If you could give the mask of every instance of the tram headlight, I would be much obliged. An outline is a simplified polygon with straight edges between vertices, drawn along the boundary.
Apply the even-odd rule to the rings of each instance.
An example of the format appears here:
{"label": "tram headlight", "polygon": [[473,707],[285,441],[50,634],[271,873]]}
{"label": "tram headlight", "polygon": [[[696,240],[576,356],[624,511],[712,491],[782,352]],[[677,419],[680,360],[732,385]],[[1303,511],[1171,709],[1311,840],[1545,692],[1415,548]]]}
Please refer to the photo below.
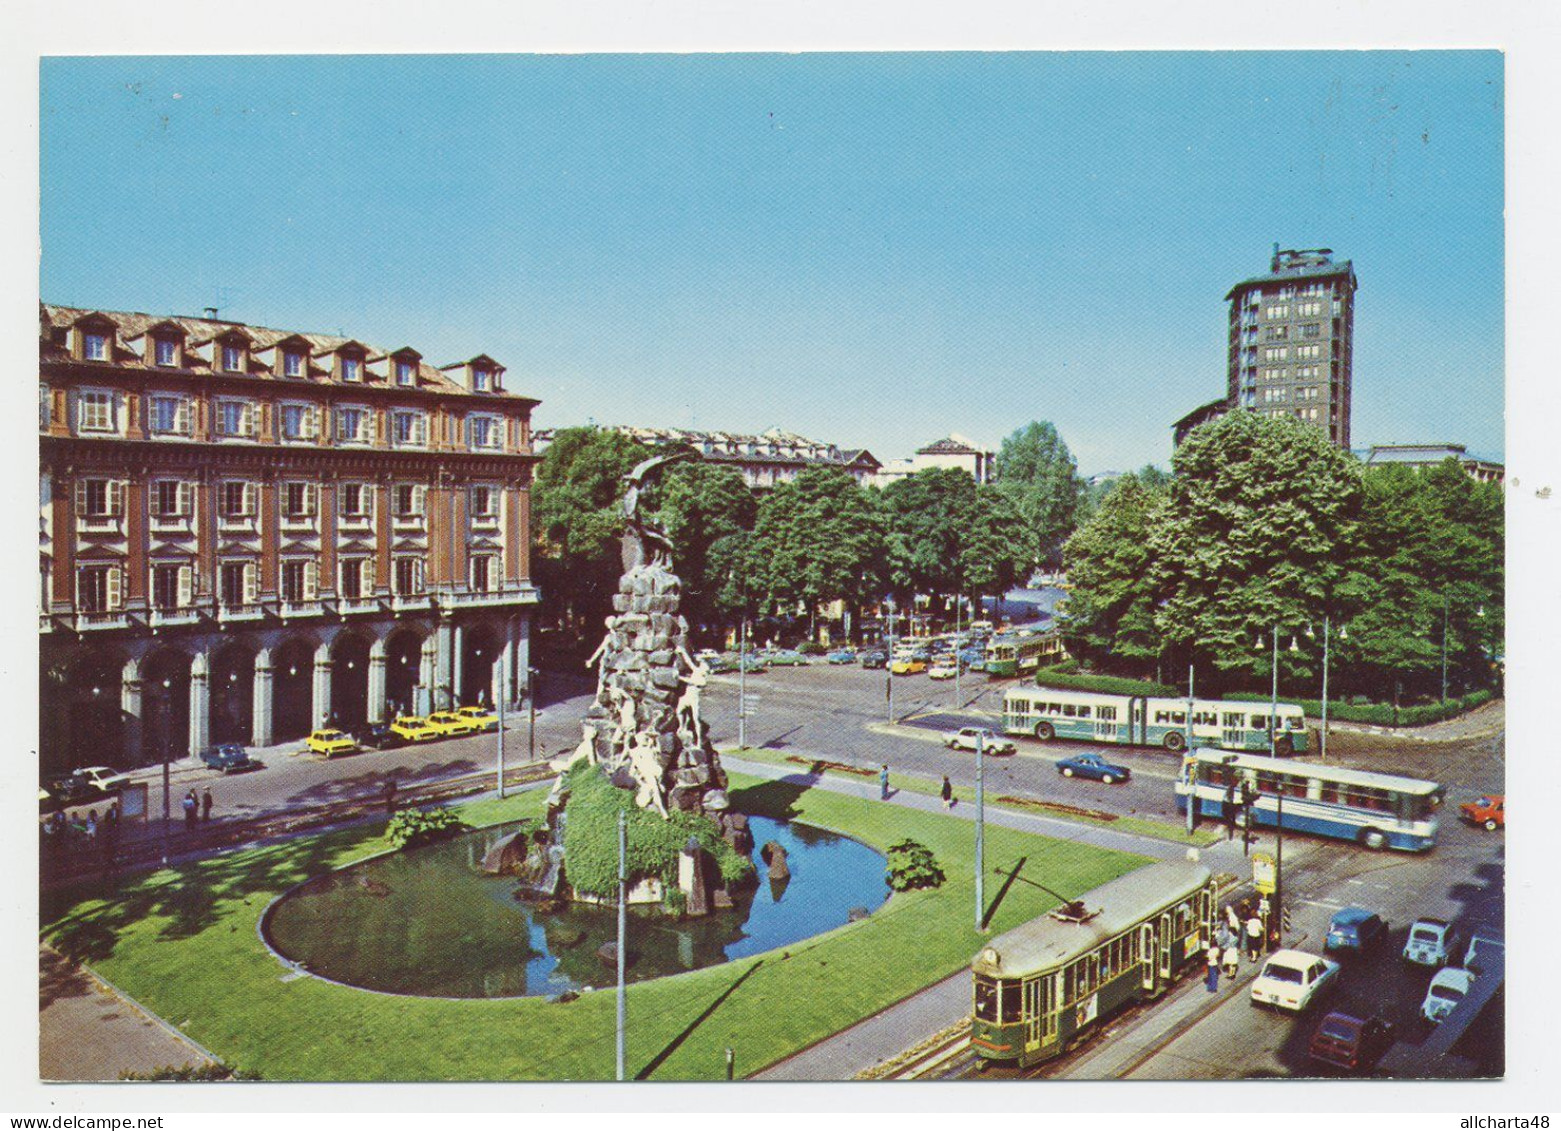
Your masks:
{"label": "tram headlight", "polygon": [[1000,967],[1001,963],[1001,959],[999,953],[992,947],[985,947],[981,953],[981,960],[985,965],[995,968]]}

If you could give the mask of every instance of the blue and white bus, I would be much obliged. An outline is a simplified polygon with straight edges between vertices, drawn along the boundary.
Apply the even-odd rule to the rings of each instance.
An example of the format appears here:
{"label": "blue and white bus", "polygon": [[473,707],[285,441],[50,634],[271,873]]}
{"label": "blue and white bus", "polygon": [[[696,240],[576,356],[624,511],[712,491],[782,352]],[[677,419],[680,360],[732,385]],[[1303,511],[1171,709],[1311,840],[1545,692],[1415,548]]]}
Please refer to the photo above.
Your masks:
{"label": "blue and white bus", "polygon": [[1282,815],[1284,830],[1354,841],[1372,849],[1391,848],[1404,851],[1426,851],[1435,845],[1437,830],[1436,810],[1443,800],[1443,788],[1434,782],[1369,771],[1200,748],[1184,759],[1183,774],[1174,786],[1179,810],[1185,813],[1189,792],[1195,795],[1198,815],[1223,820],[1227,815],[1239,824],[1244,822],[1243,799],[1252,797],[1252,824],[1276,828]]}
{"label": "blue and white bus", "polygon": [[1004,731],[1011,735],[1031,735],[1045,742],[1057,738],[1125,745],[1161,746],[1177,754],[1187,749],[1189,729],[1193,746],[1219,746],[1231,750],[1268,753],[1271,748],[1270,725],[1274,728],[1271,747],[1282,756],[1306,751],[1308,739],[1303,709],[1295,704],[1280,703],[1272,717],[1270,702],[1194,700],[1189,727],[1188,700],[1063,690],[1045,687],[1021,687],[1010,690],[1004,700]]}

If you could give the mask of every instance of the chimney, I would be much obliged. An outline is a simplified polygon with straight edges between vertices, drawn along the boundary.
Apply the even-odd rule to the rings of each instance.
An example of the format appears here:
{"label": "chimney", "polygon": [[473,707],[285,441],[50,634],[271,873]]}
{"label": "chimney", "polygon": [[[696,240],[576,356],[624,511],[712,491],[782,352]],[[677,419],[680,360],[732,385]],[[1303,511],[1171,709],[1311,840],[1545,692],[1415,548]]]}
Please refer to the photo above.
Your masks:
{"label": "chimney", "polygon": [[212,306],[204,307],[204,312],[208,319],[216,321],[219,308]]}

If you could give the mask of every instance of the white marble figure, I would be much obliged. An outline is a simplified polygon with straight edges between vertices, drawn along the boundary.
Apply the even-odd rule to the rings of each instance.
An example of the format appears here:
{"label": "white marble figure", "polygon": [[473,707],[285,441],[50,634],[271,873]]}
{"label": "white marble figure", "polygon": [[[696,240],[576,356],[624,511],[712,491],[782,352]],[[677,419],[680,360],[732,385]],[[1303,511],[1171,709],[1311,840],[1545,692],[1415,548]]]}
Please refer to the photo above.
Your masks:
{"label": "white marble figure", "polygon": [[584,761],[591,765],[598,761],[595,748],[596,729],[592,723],[584,721],[582,727],[584,737],[573,752],[566,757],[561,757],[550,762],[548,767],[561,773],[566,772],[577,763]]}
{"label": "white marble figure", "polygon": [[692,659],[684,648],[679,647],[678,654],[690,669],[689,674],[681,677],[687,686],[677,705],[676,712],[680,723],[686,716],[688,729],[695,737],[695,745],[702,745],[704,740],[704,725],[701,715],[701,704],[702,690],[707,684],[711,673],[707,665]]}
{"label": "white marble figure", "polygon": [[654,807],[664,819],[668,814],[662,785],[658,743],[655,735],[646,733],[636,735],[630,749],[630,770],[639,785],[636,795],[636,804],[642,808]]}
{"label": "white marble figure", "polygon": [[637,728],[635,701],[628,694],[622,694],[619,709],[618,723],[611,740],[614,748],[614,766],[620,766],[628,761]]}
{"label": "white marble figure", "polygon": [[599,663],[596,695],[597,701],[601,700],[608,671],[609,656],[608,651],[615,634],[616,617],[609,615],[604,622],[607,631],[601,643],[584,665],[588,668]]}

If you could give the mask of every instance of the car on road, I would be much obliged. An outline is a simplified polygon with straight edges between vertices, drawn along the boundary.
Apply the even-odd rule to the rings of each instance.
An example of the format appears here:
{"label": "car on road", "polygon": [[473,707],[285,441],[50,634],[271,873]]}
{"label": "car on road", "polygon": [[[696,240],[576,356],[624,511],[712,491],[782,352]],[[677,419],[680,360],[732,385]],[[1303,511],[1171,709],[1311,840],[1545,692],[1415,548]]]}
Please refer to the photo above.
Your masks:
{"label": "car on road", "polygon": [[771,667],[806,666],[809,662],[808,658],[798,651],[787,649],[779,649],[765,653],[764,658]]}
{"label": "car on road", "polygon": [[827,663],[831,665],[847,665],[857,662],[858,656],[854,650],[847,648],[843,648],[829,652],[825,658]]}
{"label": "car on road", "polygon": [[1440,1024],[1467,994],[1474,984],[1475,975],[1468,970],[1456,968],[1446,968],[1437,972],[1431,980],[1420,1011],[1423,1018],[1433,1024]]}
{"label": "car on road", "polygon": [[1456,938],[1451,924],[1441,919],[1427,917],[1417,919],[1411,927],[1402,954],[1404,960],[1412,964],[1432,968],[1440,968],[1447,964],[1456,949]]}
{"label": "car on road", "polygon": [[987,728],[966,727],[945,736],[945,745],[951,749],[976,750],[978,735],[985,753],[997,755],[1012,754],[1016,753],[1016,746],[1013,741]]}
{"label": "car on road", "polygon": [[954,679],[959,671],[956,661],[940,659],[934,663],[928,672],[929,678],[936,680]]}
{"label": "car on road", "polygon": [[1386,941],[1388,934],[1388,924],[1374,912],[1358,907],[1347,907],[1332,915],[1325,939],[1325,952],[1330,954],[1348,952],[1362,954],[1374,949]]}
{"label": "car on road", "polygon": [[391,725],[392,732],[403,741],[410,742],[428,741],[440,737],[440,731],[425,718],[417,716],[398,716]]}
{"label": "car on road", "polygon": [[353,738],[340,730],[327,728],[314,730],[305,740],[305,750],[329,757],[339,754],[351,753],[359,748]]}
{"label": "car on road", "polygon": [[702,658],[698,661],[703,664],[711,674],[720,674],[738,670],[735,658],[722,655],[716,655],[709,658]]}
{"label": "car on road", "polygon": [[1066,777],[1082,777],[1098,780],[1108,785],[1129,780],[1132,773],[1128,767],[1109,762],[1099,754],[1091,753],[1083,753],[1058,760],[1056,766],[1060,775]]}
{"label": "car on road", "polygon": [[404,740],[395,732],[391,723],[381,723],[367,724],[353,731],[353,736],[360,746],[379,750],[391,749],[404,745]]}
{"label": "car on road", "polygon": [[759,655],[751,654],[744,657],[740,657],[734,661],[734,670],[742,671],[755,674],[767,671],[769,666],[766,658]]}
{"label": "car on road", "polygon": [[65,806],[91,799],[98,799],[118,793],[130,780],[128,775],[107,766],[95,766],[75,769],[69,776],[50,782],[46,791]]}
{"label": "car on road", "polygon": [[236,743],[221,743],[202,751],[201,758],[205,765],[222,773],[244,772],[260,768],[260,763],[251,759],[245,747]]}
{"label": "car on road", "polygon": [[1360,1017],[1348,1013],[1335,1011],[1325,1016],[1312,1037],[1307,1050],[1314,1061],[1353,1071],[1369,1071],[1394,1040],[1394,1027],[1390,1022],[1376,1015]]}
{"label": "car on road", "polygon": [[961,650],[958,654],[959,661],[966,666],[966,670],[985,670],[985,652],[982,648],[969,647]]}
{"label": "car on road", "polygon": [[499,726],[499,717],[494,710],[480,706],[461,706],[456,709],[455,714],[473,722],[479,731],[496,731]]}
{"label": "car on road", "polygon": [[1490,928],[1476,928],[1471,934],[1461,965],[1465,969],[1476,975],[1481,974],[1487,967],[1492,956],[1504,956],[1504,937],[1501,931]]}
{"label": "car on road", "polygon": [[908,657],[894,659],[890,664],[889,669],[892,674],[917,674],[927,671],[927,660],[919,658]]}
{"label": "car on road", "polygon": [[887,654],[879,649],[861,654],[860,660],[861,666],[865,669],[880,669],[885,668],[888,662]]}
{"label": "car on road", "polygon": [[477,733],[481,728],[477,722],[454,711],[440,711],[426,715],[426,722],[436,730],[441,737],[454,737]]}
{"label": "car on road", "polygon": [[1464,803],[1460,806],[1459,815],[1460,819],[1468,823],[1482,827],[1488,831],[1504,828],[1504,795],[1496,794],[1486,794],[1471,802]]}
{"label": "car on road", "polygon": [[1268,1005],[1300,1014],[1337,983],[1341,967],[1335,961],[1299,950],[1284,949],[1271,953],[1251,987],[1251,1000],[1254,1005]]}

